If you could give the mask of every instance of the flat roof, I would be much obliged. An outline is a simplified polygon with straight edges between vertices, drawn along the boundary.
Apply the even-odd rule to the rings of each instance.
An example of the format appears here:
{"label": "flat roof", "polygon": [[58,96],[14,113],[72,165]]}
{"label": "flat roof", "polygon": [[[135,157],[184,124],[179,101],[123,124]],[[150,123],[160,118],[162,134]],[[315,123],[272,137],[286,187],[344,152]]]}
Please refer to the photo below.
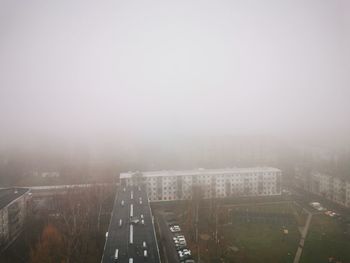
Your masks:
{"label": "flat roof", "polygon": [[0,189],[0,209],[4,208],[5,207],[13,201],[18,198],[30,190],[27,188],[2,188],[4,189]]}
{"label": "flat roof", "polygon": [[251,167],[249,168],[235,168],[213,169],[207,169],[201,168],[190,170],[165,170],[157,171],[137,172],[133,172],[121,173],[120,175],[120,179],[129,178],[133,176],[135,174],[139,174],[145,177],[169,176],[177,176],[196,175],[200,175],[207,174],[205,175],[226,174],[239,173],[239,174],[243,173],[266,172],[281,172],[281,170],[277,168],[271,167]]}

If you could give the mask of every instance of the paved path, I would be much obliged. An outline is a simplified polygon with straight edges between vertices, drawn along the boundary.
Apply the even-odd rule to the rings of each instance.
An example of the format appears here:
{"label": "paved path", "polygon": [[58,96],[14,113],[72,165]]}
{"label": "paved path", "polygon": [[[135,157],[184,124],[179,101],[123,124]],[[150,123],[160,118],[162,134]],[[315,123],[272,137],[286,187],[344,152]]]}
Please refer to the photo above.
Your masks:
{"label": "paved path", "polygon": [[308,214],[308,215],[305,226],[302,230],[301,233],[301,237],[297,251],[294,259],[293,263],[299,263],[302,253],[302,252],[304,245],[305,239],[307,235],[309,228],[312,217],[312,213],[304,209]]}

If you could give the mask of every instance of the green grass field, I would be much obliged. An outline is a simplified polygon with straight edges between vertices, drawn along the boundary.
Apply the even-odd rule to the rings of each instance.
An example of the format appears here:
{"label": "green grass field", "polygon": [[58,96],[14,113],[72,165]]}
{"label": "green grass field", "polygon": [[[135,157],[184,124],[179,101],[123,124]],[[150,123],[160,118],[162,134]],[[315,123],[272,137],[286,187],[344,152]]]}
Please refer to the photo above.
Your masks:
{"label": "green grass field", "polygon": [[259,204],[253,205],[255,204],[236,206],[231,208],[232,211],[246,211],[262,213],[272,213],[285,215],[286,214],[293,216],[299,226],[304,226],[306,219],[307,215],[300,206],[295,203],[291,202],[287,203],[265,204]]}
{"label": "green grass field", "polygon": [[[232,225],[226,226],[223,232],[226,246],[234,246],[238,248],[239,252],[228,251],[225,256],[225,262],[245,262],[249,263],[262,262],[292,262],[299,242],[300,234],[297,228],[297,225],[291,225],[285,226],[288,230],[288,234],[283,234],[283,226],[279,224],[237,222],[233,221]],[[290,203],[283,204],[255,205],[244,205],[236,207],[232,210],[247,210],[262,213],[289,214],[296,216],[301,213],[300,208]]]}
{"label": "green grass field", "polygon": [[[224,224],[218,228],[218,235],[220,242],[217,247],[212,237],[207,241],[200,240],[200,248],[201,262],[210,263],[217,262],[236,263],[240,262],[249,263],[286,263],[293,262],[300,239],[300,233],[297,226],[303,226],[305,222],[306,214],[300,206],[292,202],[289,203],[263,204],[247,204],[227,206],[225,208],[233,213],[240,211],[247,211],[257,213],[277,214],[275,216],[289,214],[295,218],[295,223],[284,225],[278,221],[270,223],[251,220],[248,222],[237,219],[228,215]],[[346,230],[339,219],[337,219],[322,214],[313,216],[308,234],[306,238],[304,247],[300,263],[329,263],[328,258],[333,257],[340,262],[345,263],[350,262],[350,236],[344,233]],[[200,216],[200,234],[211,234],[208,231],[208,226],[205,222],[206,214]],[[193,253],[197,258],[196,246],[190,242]],[[283,234],[283,227],[288,228],[288,234]]]}
{"label": "green grass field", "polygon": [[312,219],[311,224],[307,238],[306,237],[303,253],[301,259],[301,263],[317,262],[321,263],[324,262],[328,262],[328,257],[333,257],[339,261],[344,262],[342,263],[350,262],[350,236],[345,234],[346,229],[343,228],[341,224],[337,219],[324,215],[314,215]]}
{"label": "green grass field", "polygon": [[293,213],[294,210],[301,211],[300,207],[291,202],[287,202],[283,203],[279,203],[263,204],[251,204],[237,205],[233,206],[238,209],[244,210],[249,209],[247,210],[253,211],[271,213],[279,213],[283,214],[288,213]]}
{"label": "green grass field", "polygon": [[[213,241],[201,242],[201,262],[222,262],[267,263],[277,263],[281,262],[286,263],[293,262],[294,257],[300,238],[300,234],[296,223],[288,225],[282,225],[282,223],[246,222],[232,220],[232,217],[228,216],[228,222],[218,228],[219,232],[218,234],[220,241],[218,248]],[[246,204],[230,206],[225,207],[231,212],[240,211],[246,211],[264,213],[272,213],[278,215],[287,214],[298,217],[302,214],[301,208],[292,203],[277,203],[275,204]],[[200,233],[204,233],[208,228],[205,224],[201,226]],[[288,234],[283,234],[284,226],[288,230]],[[192,247],[193,251],[197,257],[195,247]]]}
{"label": "green grass field", "polygon": [[225,263],[226,261],[237,262],[272,262],[292,262],[296,251],[300,235],[296,226],[288,227],[288,235],[283,234],[283,230],[281,226],[267,224],[251,223],[237,223],[225,229],[224,235],[227,244],[239,248],[238,252],[227,253]]}

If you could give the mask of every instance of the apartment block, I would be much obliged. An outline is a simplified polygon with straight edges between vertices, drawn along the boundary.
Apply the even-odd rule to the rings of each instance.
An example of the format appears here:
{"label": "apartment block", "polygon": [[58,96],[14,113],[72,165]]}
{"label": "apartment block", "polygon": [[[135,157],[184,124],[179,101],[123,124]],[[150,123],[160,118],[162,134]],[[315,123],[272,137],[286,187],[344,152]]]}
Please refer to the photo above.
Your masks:
{"label": "apartment block", "polygon": [[347,207],[350,207],[350,180],[345,180],[347,179],[337,177],[322,173],[316,172],[311,172],[311,173],[307,182],[302,184],[304,189],[313,193],[321,196],[340,205]]}
{"label": "apartment block", "polygon": [[7,248],[19,235],[23,229],[28,209],[31,196],[30,194],[30,190],[26,188],[8,188],[6,189],[0,189],[0,252]]}
{"label": "apartment block", "polygon": [[185,200],[193,198],[197,193],[202,199],[217,198],[221,198],[237,196],[272,196],[281,194],[281,170],[270,167],[256,167],[252,168],[209,169],[200,169],[181,171],[161,171],[139,172],[129,172],[120,174],[121,183],[127,186],[137,185],[141,183],[145,185],[147,190],[148,196],[151,201]]}

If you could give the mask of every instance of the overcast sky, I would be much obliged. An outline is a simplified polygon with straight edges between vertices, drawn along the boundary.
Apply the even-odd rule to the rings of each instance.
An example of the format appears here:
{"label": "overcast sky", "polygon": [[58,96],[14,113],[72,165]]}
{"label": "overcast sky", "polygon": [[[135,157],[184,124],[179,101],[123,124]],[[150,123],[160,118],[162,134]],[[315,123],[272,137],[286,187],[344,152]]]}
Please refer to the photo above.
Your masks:
{"label": "overcast sky", "polygon": [[58,1],[0,0],[0,134],[3,140],[36,136],[76,137],[138,135],[155,135],[174,136],[178,134],[309,134],[313,132],[336,135],[350,133],[350,80],[349,76],[350,42],[350,0],[254,0],[228,1],[212,0],[87,1],[63,0]]}

